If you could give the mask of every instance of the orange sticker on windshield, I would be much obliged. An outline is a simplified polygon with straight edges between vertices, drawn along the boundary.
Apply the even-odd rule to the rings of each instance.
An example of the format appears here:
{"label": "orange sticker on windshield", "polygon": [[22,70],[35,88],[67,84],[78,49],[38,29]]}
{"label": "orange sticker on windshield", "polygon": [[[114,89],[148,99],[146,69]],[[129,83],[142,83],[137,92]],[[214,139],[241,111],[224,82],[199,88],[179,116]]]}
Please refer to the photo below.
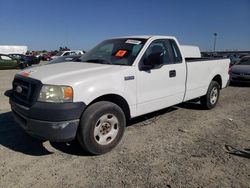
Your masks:
{"label": "orange sticker on windshield", "polygon": [[122,57],[128,52],[125,50],[120,50],[114,55],[117,57]]}

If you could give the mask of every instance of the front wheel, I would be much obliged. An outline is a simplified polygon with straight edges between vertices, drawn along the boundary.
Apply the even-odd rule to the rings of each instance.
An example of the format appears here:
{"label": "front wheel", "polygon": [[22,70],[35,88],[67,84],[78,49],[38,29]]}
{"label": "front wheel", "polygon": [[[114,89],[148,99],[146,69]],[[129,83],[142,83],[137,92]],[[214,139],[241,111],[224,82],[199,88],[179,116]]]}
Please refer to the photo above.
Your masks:
{"label": "front wheel", "polygon": [[21,63],[17,66],[21,69],[24,69],[26,66],[25,67],[24,63]]}
{"label": "front wheel", "polygon": [[95,155],[98,155],[106,153],[112,150],[120,141],[123,135],[125,129],[126,123],[126,119],[124,113],[121,108],[117,105],[111,102],[104,101],[100,101],[93,104],[86,109],[82,116],[77,134],[77,138],[81,146],[88,152]]}
{"label": "front wheel", "polygon": [[210,84],[207,92],[206,95],[202,96],[200,101],[202,106],[207,109],[211,109],[215,107],[218,101],[220,93],[220,87],[218,83],[219,82],[213,81],[212,80]]}

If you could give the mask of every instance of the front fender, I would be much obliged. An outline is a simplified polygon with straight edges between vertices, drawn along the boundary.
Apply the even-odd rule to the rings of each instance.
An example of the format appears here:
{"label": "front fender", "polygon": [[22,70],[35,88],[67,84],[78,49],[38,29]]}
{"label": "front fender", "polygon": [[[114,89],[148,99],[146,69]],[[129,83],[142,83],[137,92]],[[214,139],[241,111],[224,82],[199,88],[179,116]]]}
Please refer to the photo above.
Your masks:
{"label": "front fender", "polygon": [[81,84],[77,85],[77,87],[74,87],[74,102],[83,102],[87,105],[88,105],[93,101],[98,98],[105,95],[109,95],[111,94],[118,95],[125,99],[128,104],[130,109],[131,114],[132,116],[136,109],[136,81],[134,80],[126,81],[120,77],[119,78],[111,77],[108,78],[105,78],[93,81],[84,82]]}

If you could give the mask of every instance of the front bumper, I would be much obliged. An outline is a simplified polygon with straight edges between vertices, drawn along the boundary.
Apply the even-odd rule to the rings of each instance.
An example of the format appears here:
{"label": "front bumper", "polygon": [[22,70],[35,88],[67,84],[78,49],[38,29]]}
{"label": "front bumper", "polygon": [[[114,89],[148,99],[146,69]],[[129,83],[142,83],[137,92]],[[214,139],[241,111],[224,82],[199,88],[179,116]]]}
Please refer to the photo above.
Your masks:
{"label": "front bumper", "polygon": [[29,134],[33,136],[41,139],[59,142],[62,141],[69,141],[75,138],[80,119],[81,115],[83,111],[86,106],[83,102],[73,103],[55,103],[35,102],[31,107],[27,107],[22,105],[18,103],[14,97],[10,96],[10,103],[14,118],[17,123]]}

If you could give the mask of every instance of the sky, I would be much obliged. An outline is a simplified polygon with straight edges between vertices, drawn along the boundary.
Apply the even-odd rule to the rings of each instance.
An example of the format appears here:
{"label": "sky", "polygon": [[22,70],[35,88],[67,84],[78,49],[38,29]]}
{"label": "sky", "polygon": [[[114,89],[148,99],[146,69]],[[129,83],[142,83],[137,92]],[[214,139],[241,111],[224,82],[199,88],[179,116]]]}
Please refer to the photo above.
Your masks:
{"label": "sky", "polygon": [[27,45],[30,50],[55,50],[62,46],[66,46],[73,50],[76,49],[89,50],[103,40],[114,37],[134,35],[171,35],[176,37],[181,44],[198,45],[202,51],[212,51],[214,42],[214,33],[217,33],[217,37],[216,50],[250,50],[250,0],[125,0],[38,0],[0,0],[0,45]]}

